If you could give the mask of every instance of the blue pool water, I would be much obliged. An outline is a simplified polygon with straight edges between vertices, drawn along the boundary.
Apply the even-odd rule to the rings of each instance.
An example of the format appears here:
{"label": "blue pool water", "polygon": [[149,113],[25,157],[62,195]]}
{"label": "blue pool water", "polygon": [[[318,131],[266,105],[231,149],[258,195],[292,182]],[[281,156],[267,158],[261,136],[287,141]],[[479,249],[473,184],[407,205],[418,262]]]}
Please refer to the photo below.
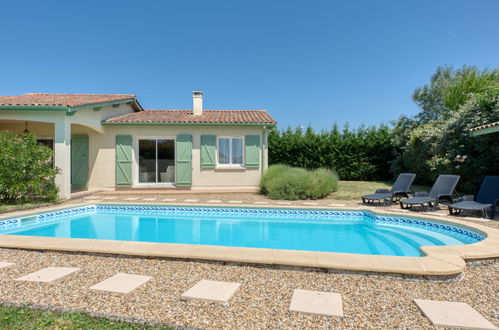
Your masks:
{"label": "blue pool water", "polygon": [[467,228],[415,218],[375,215],[369,212],[354,211],[276,209],[179,207],[161,206],[97,205],[57,211],[37,215],[21,219],[12,219],[0,221],[0,234],[114,240],[190,244],[314,251],[406,256],[421,256],[420,247],[431,245],[452,245],[473,243],[483,239],[481,235]]}

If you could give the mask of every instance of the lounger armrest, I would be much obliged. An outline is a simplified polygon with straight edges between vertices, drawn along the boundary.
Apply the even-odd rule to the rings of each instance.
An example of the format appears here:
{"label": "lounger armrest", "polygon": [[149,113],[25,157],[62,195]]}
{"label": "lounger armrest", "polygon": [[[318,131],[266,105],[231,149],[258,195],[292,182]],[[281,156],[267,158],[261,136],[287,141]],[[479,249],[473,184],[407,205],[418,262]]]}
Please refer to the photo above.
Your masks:
{"label": "lounger armrest", "polygon": [[474,201],[474,195],[465,195],[460,198],[459,197],[459,201]]}
{"label": "lounger armrest", "polygon": [[379,188],[380,189],[376,189],[375,193],[390,193],[390,190],[389,189]]}
{"label": "lounger armrest", "polygon": [[427,192],[415,192],[414,195],[414,197],[428,197],[429,195],[429,193]]}

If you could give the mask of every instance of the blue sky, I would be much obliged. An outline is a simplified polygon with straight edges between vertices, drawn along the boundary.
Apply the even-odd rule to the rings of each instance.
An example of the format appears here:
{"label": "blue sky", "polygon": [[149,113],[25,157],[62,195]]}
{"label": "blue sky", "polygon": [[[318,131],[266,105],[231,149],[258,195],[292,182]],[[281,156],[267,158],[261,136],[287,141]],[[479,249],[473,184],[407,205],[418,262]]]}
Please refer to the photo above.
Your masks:
{"label": "blue sky", "polygon": [[418,112],[410,97],[414,89],[427,82],[438,65],[460,66],[464,64],[493,68],[499,65],[499,1],[495,0],[329,1],[226,0],[172,1],[13,1],[3,3],[0,24],[0,95],[13,95],[28,92],[89,93],[135,93],[145,108],[187,109],[192,107],[191,90],[205,90],[205,109],[268,109],[282,127],[312,124],[315,129],[328,128],[334,123],[342,125],[348,122],[352,126],[386,123],[402,114],[411,115]]}

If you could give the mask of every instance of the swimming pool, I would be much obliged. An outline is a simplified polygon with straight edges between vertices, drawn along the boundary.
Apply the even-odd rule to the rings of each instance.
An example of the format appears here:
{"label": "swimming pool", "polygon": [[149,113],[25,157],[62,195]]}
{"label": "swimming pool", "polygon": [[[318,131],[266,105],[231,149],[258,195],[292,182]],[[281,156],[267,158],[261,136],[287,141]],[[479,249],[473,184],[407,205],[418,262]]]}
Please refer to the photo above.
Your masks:
{"label": "swimming pool", "polygon": [[167,243],[288,250],[330,252],[395,256],[422,256],[420,246],[428,246],[458,245],[475,243],[484,239],[483,235],[466,227],[442,222],[407,217],[380,215],[365,211],[349,211],[331,210],[207,207],[161,206],[132,205],[91,205],[82,207],[54,211],[21,218],[9,219],[0,221],[0,235],[10,235],[94,239],[102,240]]}

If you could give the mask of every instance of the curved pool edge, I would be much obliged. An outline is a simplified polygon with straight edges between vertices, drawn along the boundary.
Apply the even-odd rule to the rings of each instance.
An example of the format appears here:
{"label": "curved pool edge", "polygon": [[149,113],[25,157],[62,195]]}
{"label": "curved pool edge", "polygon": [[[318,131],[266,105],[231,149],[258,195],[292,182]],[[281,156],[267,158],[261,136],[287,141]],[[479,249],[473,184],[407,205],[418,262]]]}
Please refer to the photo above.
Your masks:
{"label": "curved pool edge", "polygon": [[[226,262],[273,265],[317,268],[340,271],[378,273],[436,277],[457,275],[463,272],[466,266],[466,260],[499,258],[499,230],[489,227],[452,218],[418,213],[413,215],[361,207],[349,207],[344,209],[371,212],[376,214],[406,216],[427,219],[434,221],[458,225],[472,229],[486,236],[484,240],[476,243],[461,245],[433,246],[422,246],[421,251],[426,255],[422,257],[412,257],[305,251],[198,245],[165,243],[139,242],[67,238],[4,235],[0,235],[0,247],[25,249],[123,255],[142,257],[159,257],[198,260],[210,260]],[[257,207],[259,208],[306,209],[321,209],[326,210],[343,208],[324,208],[296,206],[278,207],[271,205]],[[235,205],[218,205],[215,207],[248,207],[248,205]],[[169,205],[161,204],[140,203],[140,205]],[[192,206],[214,206],[203,204],[191,205]],[[50,209],[57,210],[69,207],[60,207]],[[80,206],[97,204],[77,204]]]}

